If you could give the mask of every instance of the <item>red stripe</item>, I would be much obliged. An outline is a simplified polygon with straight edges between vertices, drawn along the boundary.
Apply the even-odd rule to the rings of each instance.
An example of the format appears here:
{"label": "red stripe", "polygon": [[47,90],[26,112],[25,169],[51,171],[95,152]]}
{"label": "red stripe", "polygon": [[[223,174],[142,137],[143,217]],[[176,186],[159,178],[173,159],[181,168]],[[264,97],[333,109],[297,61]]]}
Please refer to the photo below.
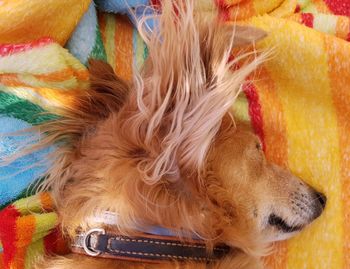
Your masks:
{"label": "red stripe", "polygon": [[45,253],[47,254],[51,254],[56,253],[56,249],[57,237],[58,232],[56,228],[54,231],[50,233],[46,236],[44,238]]}
{"label": "red stripe", "polygon": [[154,5],[160,5],[160,3],[161,5],[160,0],[151,0],[151,4]]}
{"label": "red stripe", "polygon": [[225,22],[230,20],[230,12],[228,8],[220,8],[218,13],[219,19]]}
{"label": "red stripe", "polygon": [[11,44],[0,44],[0,56],[5,56],[13,54],[20,52],[24,52],[25,51],[30,50],[36,47],[41,47],[54,42],[53,39],[49,38],[42,38],[40,39],[29,43]]}
{"label": "red stripe", "polygon": [[263,128],[263,121],[262,117],[261,106],[259,101],[259,97],[255,86],[252,83],[248,82],[243,85],[243,89],[248,99],[249,105],[249,113],[251,120],[252,125],[256,133],[260,138],[263,144],[263,147],[265,151],[265,142]]}
{"label": "red stripe", "polygon": [[62,255],[70,253],[67,243],[64,239],[60,229],[60,227],[56,227],[51,233],[44,237],[44,241],[45,251],[46,254],[51,254]]}
{"label": "red stripe", "polygon": [[302,13],[301,16],[301,20],[302,24],[303,24],[311,28],[313,28],[313,24],[314,18],[313,14],[309,13]]}
{"label": "red stripe", "polygon": [[21,215],[14,206],[11,205],[1,211],[0,212],[0,240],[2,243],[4,251],[3,258],[4,268],[9,268],[10,262],[14,259],[16,251],[16,247],[15,243],[16,237],[16,219]]}
{"label": "red stripe", "polygon": [[226,0],[215,0],[216,5],[219,7],[227,7],[227,5],[225,1]]}
{"label": "red stripe", "polygon": [[324,0],[324,1],[333,14],[337,15],[350,16],[350,1],[348,0]]}

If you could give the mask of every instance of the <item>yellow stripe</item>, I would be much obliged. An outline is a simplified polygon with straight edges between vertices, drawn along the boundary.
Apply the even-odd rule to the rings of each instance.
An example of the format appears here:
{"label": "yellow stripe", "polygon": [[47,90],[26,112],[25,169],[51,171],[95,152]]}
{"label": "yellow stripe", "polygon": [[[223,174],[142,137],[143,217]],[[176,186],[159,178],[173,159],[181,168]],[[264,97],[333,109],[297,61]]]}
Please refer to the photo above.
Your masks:
{"label": "yellow stripe", "polygon": [[[339,143],[338,137],[337,118],[333,105],[328,70],[326,52],[323,47],[323,41],[321,35],[309,31],[303,35],[304,41],[298,49],[295,45],[284,49],[287,51],[302,51],[306,46],[311,50],[298,57],[288,57],[287,67],[294,70],[293,78],[301,78],[298,82],[288,81],[280,82],[282,99],[287,122],[287,128],[289,147],[289,164],[290,168],[312,185],[317,187],[327,194],[328,200],[327,208],[322,217],[299,236],[289,241],[288,246],[288,268],[316,268],[321,269],[342,268],[343,260],[343,223],[341,193]],[[285,35],[292,33],[292,29],[286,29]]]}
{"label": "yellow stripe", "polygon": [[22,269],[28,269],[33,268],[33,263],[37,258],[38,260],[38,256],[41,256],[45,254],[44,246],[44,242],[43,239],[41,239],[34,242],[33,242],[28,246],[25,258],[25,267]]}
{"label": "yellow stripe", "polygon": [[343,224],[339,159],[339,145],[337,119],[333,105],[327,66],[327,58],[323,43],[322,35],[312,30],[294,23],[271,18],[265,16],[254,20],[254,25],[262,27],[270,33],[268,37],[262,44],[269,48],[272,46],[276,47],[276,55],[265,65],[275,82],[277,93],[281,101],[285,117],[288,146],[288,163],[291,170],[312,185],[325,192],[328,198],[327,208],[321,218],[314,223],[301,234],[288,242],[288,254],[287,269],[293,269],[306,268],[310,269],[314,268],[321,269],[342,268],[343,260]]}
{"label": "yellow stripe", "polygon": [[254,8],[254,9],[256,12],[256,14],[264,14],[270,12],[275,9],[279,7],[282,4],[283,0],[272,0],[266,1],[256,0],[252,0]]}
{"label": "yellow stripe", "polygon": [[344,225],[344,263],[343,268],[350,268],[350,236],[349,232],[350,226],[350,161],[349,157],[350,147],[350,135],[349,137],[350,129],[349,121],[350,107],[350,94],[349,90],[350,72],[349,74],[350,66],[350,62],[347,60],[350,59],[350,47],[349,43],[330,36],[325,36],[325,45],[327,49],[328,55],[329,75],[332,82],[333,98],[334,105],[337,111],[339,131],[341,166],[342,189]]}
{"label": "yellow stripe", "polygon": [[232,112],[237,120],[243,121],[250,124],[249,110],[249,106],[248,101],[245,95],[244,94],[240,94],[236,100],[233,107],[232,108]]}
{"label": "yellow stripe", "polygon": [[275,17],[285,17],[289,16],[293,14],[295,10],[297,5],[297,1],[295,0],[284,0],[283,3],[271,12],[268,14]]}
{"label": "yellow stripe", "polygon": [[21,73],[40,74],[44,74],[58,72],[65,69],[69,66],[75,69],[83,70],[84,66],[75,58],[67,51],[58,45],[54,43],[43,47],[35,48],[31,50],[6,56],[0,58],[0,73]]}
{"label": "yellow stripe", "polygon": [[110,65],[115,69],[115,58],[116,60],[115,53],[115,15],[111,14],[105,14],[105,22],[106,20],[105,33],[106,40],[105,47],[107,56],[107,60]]}
{"label": "yellow stripe", "polygon": [[144,62],[144,56],[145,46],[143,40],[139,34],[135,33],[134,34],[134,40],[136,41],[135,48],[136,46],[135,60],[136,66],[138,70],[140,70]]}
{"label": "yellow stripe", "polygon": [[42,238],[43,238],[51,232],[54,227],[58,224],[58,217],[56,213],[54,212],[48,212],[50,213],[45,213],[37,214],[35,217],[36,224],[35,229],[35,231],[32,237],[32,242],[34,242]]}

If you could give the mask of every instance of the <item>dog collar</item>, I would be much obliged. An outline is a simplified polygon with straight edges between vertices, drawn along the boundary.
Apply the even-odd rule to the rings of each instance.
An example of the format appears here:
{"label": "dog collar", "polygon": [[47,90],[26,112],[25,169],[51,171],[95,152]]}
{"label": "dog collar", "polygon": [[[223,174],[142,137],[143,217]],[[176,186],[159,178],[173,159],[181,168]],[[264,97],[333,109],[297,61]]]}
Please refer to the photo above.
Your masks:
{"label": "dog collar", "polygon": [[[138,236],[127,236],[114,233],[110,233],[101,228],[96,228],[85,231],[78,229],[71,245],[73,253],[84,254],[89,256],[123,260],[156,263],[168,261],[183,261],[210,262],[221,258],[230,252],[230,247],[223,245],[216,246],[210,254],[208,252],[204,241],[195,236],[188,237],[180,240],[173,231],[160,227],[153,226],[142,229],[138,227],[137,231],[142,235]],[[110,225],[117,225],[117,218],[115,214],[111,212],[105,212],[102,216],[94,219],[95,221]]]}
{"label": "dog collar", "polygon": [[185,261],[208,262],[220,259],[230,251],[229,247],[225,245],[215,247],[212,253],[208,254],[206,247],[203,241],[195,240],[190,240],[180,241],[178,238],[145,234],[141,236],[125,236],[112,233],[106,233],[104,229],[96,228],[98,229],[92,229],[87,232],[78,232],[75,237],[72,244],[72,251],[75,253],[84,254],[89,256],[132,261],[138,261],[156,263],[167,261]]}

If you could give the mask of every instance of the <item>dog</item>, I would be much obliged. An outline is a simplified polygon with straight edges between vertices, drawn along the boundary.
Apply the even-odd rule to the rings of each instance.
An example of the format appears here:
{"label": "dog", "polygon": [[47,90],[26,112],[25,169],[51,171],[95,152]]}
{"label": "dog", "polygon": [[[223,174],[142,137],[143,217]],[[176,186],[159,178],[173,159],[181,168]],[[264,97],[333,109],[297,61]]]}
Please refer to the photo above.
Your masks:
{"label": "dog", "polygon": [[[245,26],[227,25],[194,12],[194,1],[186,0],[178,2],[163,0],[161,14],[152,15],[157,24],[156,31],[147,29],[146,20],[138,21],[138,30],[149,47],[149,56],[142,70],[136,71],[132,82],[125,82],[116,76],[109,65],[98,61],[90,62],[91,84],[90,90],[77,93],[74,109],[62,108],[62,118],[38,127],[44,135],[35,147],[37,149],[55,145],[52,155],[52,165],[39,189],[51,191],[58,211],[60,224],[72,247],[72,254],[60,257],[46,257],[36,262],[35,269],[102,268],[165,268],[220,268],[251,269],[264,268],[260,258],[267,253],[269,244],[274,241],[286,239],[299,232],[321,214],[326,204],[326,197],[287,170],[270,163],[264,157],[261,141],[246,124],[235,121],[230,110],[246,77],[266,59],[267,53],[245,53],[232,59],[231,51],[238,46],[251,43],[266,36],[263,31]],[[240,69],[232,68],[240,62]]]}

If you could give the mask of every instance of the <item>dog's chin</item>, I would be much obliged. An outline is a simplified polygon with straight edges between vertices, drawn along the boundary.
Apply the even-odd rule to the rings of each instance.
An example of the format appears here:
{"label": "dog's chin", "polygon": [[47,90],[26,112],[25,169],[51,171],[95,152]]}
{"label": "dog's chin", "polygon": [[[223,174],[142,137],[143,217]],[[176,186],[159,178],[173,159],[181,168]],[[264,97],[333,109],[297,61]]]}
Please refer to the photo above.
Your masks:
{"label": "dog's chin", "polygon": [[274,242],[286,240],[298,234],[298,232],[285,233],[277,231],[273,231],[269,233],[271,234],[267,234],[265,238],[265,242],[268,243],[272,243]]}

